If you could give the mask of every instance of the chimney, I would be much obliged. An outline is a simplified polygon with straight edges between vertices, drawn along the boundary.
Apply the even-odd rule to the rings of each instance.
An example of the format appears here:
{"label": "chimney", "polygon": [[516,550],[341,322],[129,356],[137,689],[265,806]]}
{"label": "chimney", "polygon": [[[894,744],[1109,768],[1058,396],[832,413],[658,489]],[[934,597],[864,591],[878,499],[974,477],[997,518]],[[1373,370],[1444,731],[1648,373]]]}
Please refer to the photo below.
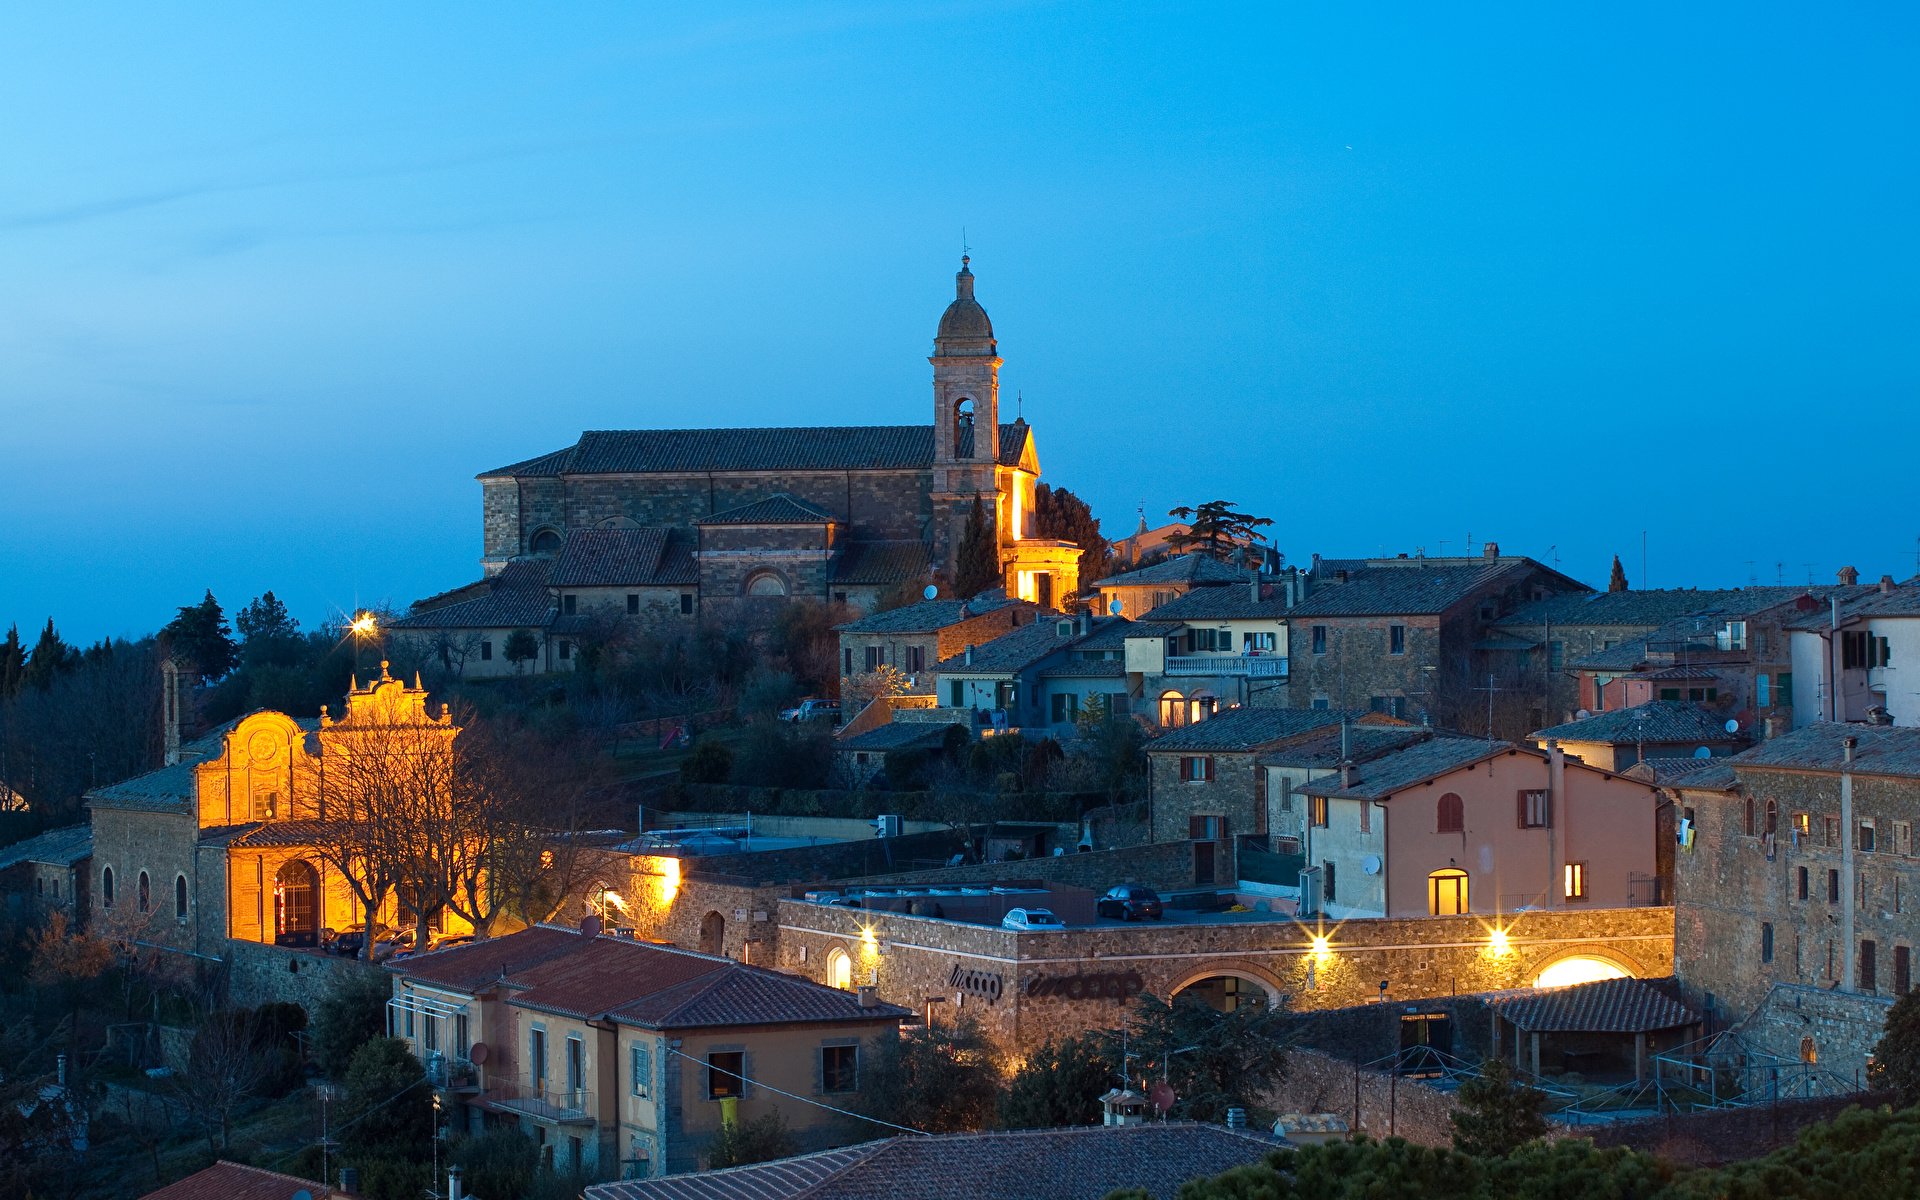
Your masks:
{"label": "chimney", "polygon": [[869,985],[862,985],[857,988],[858,1002],[860,1007],[865,1008],[877,1007],[881,1002],[877,995],[877,987]]}
{"label": "chimney", "polygon": [[462,1200],[463,1195],[462,1188],[462,1171],[458,1165],[449,1167],[448,1174],[448,1200]]}
{"label": "chimney", "polygon": [[1336,574],[1338,582],[1344,584],[1349,582],[1349,571],[1343,568],[1337,570]]}
{"label": "chimney", "polygon": [[589,937],[598,937],[602,926],[601,918],[596,914],[589,914],[580,920],[580,929],[583,934]]}
{"label": "chimney", "polygon": [[351,1167],[342,1167],[339,1171],[339,1191],[350,1197],[357,1197],[359,1193],[359,1180],[357,1168]]}
{"label": "chimney", "polygon": [[1261,594],[1262,588],[1259,579],[1256,577],[1250,581],[1250,601],[1257,605],[1261,600]]}
{"label": "chimney", "polygon": [[1774,729],[1774,717],[1767,717],[1763,723],[1763,740],[1770,740],[1775,736]]}
{"label": "chimney", "polygon": [[1856,586],[1858,579],[1858,571],[1853,566],[1845,566],[1837,572],[1838,583],[1843,586]]}
{"label": "chimney", "polygon": [[1843,762],[1850,764],[1853,760],[1854,753],[1858,739],[1854,736],[1843,737]]}
{"label": "chimney", "polygon": [[1483,543],[1483,557],[1487,559],[1497,559],[1500,555],[1498,543],[1490,540]]}
{"label": "chimney", "polygon": [[974,644],[966,644],[964,654],[964,661],[966,665],[972,665],[974,648]]}
{"label": "chimney", "polygon": [[1883,574],[1879,583],[1879,589],[1881,593],[1888,594],[1892,592],[1895,586],[1893,578],[1890,574]]}
{"label": "chimney", "polygon": [[1351,759],[1343,759],[1340,765],[1341,786],[1343,790],[1351,788],[1355,782],[1354,773],[1354,765]]}

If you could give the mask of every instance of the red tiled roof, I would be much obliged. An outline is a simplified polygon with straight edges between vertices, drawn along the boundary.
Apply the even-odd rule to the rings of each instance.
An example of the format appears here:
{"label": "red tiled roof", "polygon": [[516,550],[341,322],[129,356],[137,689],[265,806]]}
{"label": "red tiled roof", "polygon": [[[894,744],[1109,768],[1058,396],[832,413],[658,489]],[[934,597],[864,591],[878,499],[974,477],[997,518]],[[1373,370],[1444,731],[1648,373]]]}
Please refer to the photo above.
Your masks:
{"label": "red tiled roof", "polygon": [[858,1146],[735,1169],[595,1185],[586,1189],[587,1200],[983,1200],[1098,1200],[1114,1189],[1139,1187],[1160,1200],[1172,1200],[1184,1182],[1255,1162],[1283,1144],[1266,1134],[1192,1122],[898,1137]]}
{"label": "red tiled roof", "polygon": [[1618,978],[1540,991],[1513,999],[1493,1002],[1497,1013],[1524,1030],[1540,1032],[1598,1032],[1635,1033],[1669,1029],[1698,1021],[1696,1013],[1641,980]]}
{"label": "red tiled roof", "polygon": [[388,964],[389,971],[427,985],[444,987],[469,994],[488,989],[504,975],[514,974],[578,947],[585,939],[577,931],[537,925],[506,936],[486,939],[419,955]]}
{"label": "red tiled roof", "polygon": [[219,1162],[185,1178],[145,1195],[141,1200],[289,1200],[303,1190],[316,1200],[326,1200],[334,1194],[328,1187],[310,1180],[226,1161]]}

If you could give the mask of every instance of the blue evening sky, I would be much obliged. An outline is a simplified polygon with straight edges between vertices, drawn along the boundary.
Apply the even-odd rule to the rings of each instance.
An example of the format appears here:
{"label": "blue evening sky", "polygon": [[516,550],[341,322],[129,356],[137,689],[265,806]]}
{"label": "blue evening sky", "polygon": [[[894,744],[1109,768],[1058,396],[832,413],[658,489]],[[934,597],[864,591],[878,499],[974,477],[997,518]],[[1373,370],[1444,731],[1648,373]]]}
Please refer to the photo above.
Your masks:
{"label": "blue evening sky", "polygon": [[930,421],[928,349],[966,230],[1003,353],[1006,408],[1023,391],[1048,480],[1082,493],[1115,536],[1175,505],[1225,497],[1271,517],[1288,557],[1460,550],[1489,537],[1602,587],[1614,552],[1655,587],[1915,572],[1916,194],[1916,13],[1912,6],[922,4],[720,5],[12,5],[0,41],[0,622],[56,620],[70,640],[151,630],[210,586],[230,610],[273,588],[307,625],[357,602],[406,603],[479,574],[479,471],[567,445],[585,428]]}

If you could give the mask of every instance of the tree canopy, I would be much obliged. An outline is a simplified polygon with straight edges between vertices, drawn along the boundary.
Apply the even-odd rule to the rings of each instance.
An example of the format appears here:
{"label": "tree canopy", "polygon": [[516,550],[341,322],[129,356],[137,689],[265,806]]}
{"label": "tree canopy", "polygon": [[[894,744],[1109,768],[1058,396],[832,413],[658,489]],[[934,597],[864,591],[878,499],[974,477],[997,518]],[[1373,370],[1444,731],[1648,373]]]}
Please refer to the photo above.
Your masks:
{"label": "tree canopy", "polygon": [[222,608],[209,589],[200,603],[180,608],[175,619],[162,629],[161,634],[176,657],[192,664],[202,679],[210,681],[222,678],[238,664],[238,653]]}
{"label": "tree canopy", "polygon": [[1071,541],[1080,547],[1078,578],[1082,588],[1106,576],[1112,554],[1110,545],[1101,533],[1100,524],[1087,503],[1065,488],[1053,488],[1043,483],[1036,485],[1034,497],[1034,533],[1036,537]]}
{"label": "tree canopy", "polygon": [[1183,506],[1170,510],[1169,514],[1189,522],[1189,532],[1170,535],[1166,540],[1169,550],[1177,554],[1196,550],[1222,561],[1249,560],[1254,543],[1268,540],[1258,529],[1273,525],[1272,519],[1235,511],[1231,501],[1216,500],[1193,507]]}
{"label": "tree canopy", "polygon": [[1516,1080],[1510,1067],[1501,1059],[1491,1058],[1482,1063],[1482,1074],[1462,1084],[1457,1095],[1461,1106],[1450,1114],[1455,1148],[1465,1153],[1487,1156],[1504,1155],[1532,1140],[1545,1136],[1549,1130],[1542,1111],[1548,1099],[1545,1094]]}
{"label": "tree canopy", "polygon": [[1920,991],[1911,991],[1897,1000],[1886,1017],[1881,1038],[1874,1049],[1869,1075],[1873,1086],[1894,1089],[1902,1106],[1920,1105]]}
{"label": "tree canopy", "polygon": [[953,569],[953,588],[956,595],[968,598],[1001,585],[997,531],[988,523],[981,498],[976,494],[955,557]]}

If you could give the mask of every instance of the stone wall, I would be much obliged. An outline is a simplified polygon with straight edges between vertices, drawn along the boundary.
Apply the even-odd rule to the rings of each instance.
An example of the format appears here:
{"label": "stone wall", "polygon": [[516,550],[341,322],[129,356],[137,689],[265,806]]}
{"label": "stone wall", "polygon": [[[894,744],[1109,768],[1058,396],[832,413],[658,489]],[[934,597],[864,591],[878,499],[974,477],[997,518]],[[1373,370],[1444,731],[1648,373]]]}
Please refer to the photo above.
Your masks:
{"label": "stone wall", "polygon": [[1812,986],[1775,984],[1765,998],[1734,1028],[1749,1044],[1793,1063],[1802,1060],[1803,1047],[1811,1047],[1817,1063],[1836,1085],[1864,1086],[1867,1063],[1883,1033],[1886,1016],[1895,1001],[1889,996],[1870,996]]}
{"label": "stone wall", "polygon": [[[1194,888],[1192,843],[1181,841],[1044,857],[1001,863],[981,863],[864,877],[860,883],[897,886],[979,882],[1016,876],[1072,885],[1102,892],[1120,883],[1141,883],[1167,894]],[[1232,866],[1229,846],[1226,864]]]}
{"label": "stone wall", "polygon": [[1759,1157],[1794,1141],[1802,1129],[1815,1122],[1829,1121],[1851,1106],[1875,1107],[1893,1101],[1892,1093],[1861,1092],[1849,1095],[1788,1100],[1745,1107],[1652,1117],[1640,1120],[1568,1127],[1559,1136],[1591,1138],[1599,1148],[1626,1146],[1642,1152],[1656,1153],[1682,1165],[1709,1166]]}
{"label": "stone wall", "polygon": [[[1197,752],[1193,754],[1154,753],[1150,742],[1148,755],[1153,837],[1157,841],[1176,841],[1193,837],[1195,817],[1217,817],[1223,819],[1222,840],[1230,842],[1234,835],[1265,832],[1264,803],[1257,796],[1254,753]],[[1213,759],[1213,780],[1196,782],[1182,779],[1182,763],[1191,756]],[[1216,880],[1229,885],[1234,881],[1231,874],[1216,872]]]}
{"label": "stone wall", "polygon": [[1398,1078],[1315,1049],[1297,1048],[1288,1055],[1286,1077],[1267,1094],[1266,1105],[1280,1112],[1332,1113],[1346,1120],[1351,1131],[1377,1138],[1397,1136],[1425,1146],[1451,1146],[1452,1127],[1448,1117],[1457,1107],[1456,1093],[1440,1091],[1414,1079]]}
{"label": "stone wall", "polygon": [[943,861],[966,849],[967,843],[946,829],[887,838],[868,837],[858,840],[811,846],[682,859],[683,871],[729,876],[748,883],[801,883],[871,876],[911,866],[914,860]]}
{"label": "stone wall", "polygon": [[850,957],[859,980],[873,978],[885,1000],[918,1009],[930,995],[953,996],[955,972],[980,972],[997,978],[996,997],[984,1005],[988,1027],[996,1036],[1021,1051],[1051,1037],[1114,1026],[1127,999],[1143,990],[1165,998],[1203,979],[1226,975],[1261,986],[1272,1000],[1303,1010],[1346,1008],[1380,998],[1379,981],[1387,980],[1390,1000],[1410,1002],[1529,985],[1547,965],[1575,955],[1604,957],[1643,979],[1672,973],[1672,909],[1649,908],[1538,912],[1512,917],[1502,943],[1494,943],[1483,919],[1474,916],[1350,920],[1324,928],[1325,945],[1315,944],[1316,927],[1288,921],[1107,925],[1033,934],[937,919],[784,900],[778,903],[779,965],[824,982],[827,961],[836,949]]}
{"label": "stone wall", "polygon": [[231,939],[227,944],[227,1004],[237,1007],[253,1007],[272,1002],[300,1003],[312,1015],[321,1003],[350,980],[371,979],[388,988],[390,977],[382,966],[355,959],[333,957],[314,951],[293,949]]}

